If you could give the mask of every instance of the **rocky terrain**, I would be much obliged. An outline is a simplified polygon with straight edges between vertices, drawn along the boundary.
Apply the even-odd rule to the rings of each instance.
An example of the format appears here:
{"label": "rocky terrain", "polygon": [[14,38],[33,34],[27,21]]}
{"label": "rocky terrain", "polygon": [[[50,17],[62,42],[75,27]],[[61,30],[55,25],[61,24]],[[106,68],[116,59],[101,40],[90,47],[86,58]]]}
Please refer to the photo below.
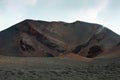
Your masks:
{"label": "rocky terrain", "polygon": [[46,57],[53,57],[67,54],[71,53],[80,55],[88,58],[92,58],[106,54],[110,54],[109,52],[113,51],[113,49],[119,48],[120,44],[120,36],[113,32],[107,28],[101,25],[89,23],[78,21],[72,23],[58,22],[51,22],[41,21],[29,20],[25,20],[1,32],[0,33],[0,46],[0,54],[6,56],[24,56],[31,57],[35,56]]}
{"label": "rocky terrain", "polygon": [[40,21],[30,20],[28,19],[16,24],[9,28],[0,32],[0,80],[119,80],[120,78],[120,36],[109,29],[103,26],[98,24],[88,23],[80,21],[78,21],[71,23],[61,22],[57,22],[53,21],[53,22]]}
{"label": "rocky terrain", "polygon": [[120,78],[120,58],[104,59],[98,59],[91,62],[82,62],[75,60],[67,58],[56,57],[52,58],[47,58],[29,57],[22,58],[16,57],[2,57],[0,60],[0,79],[3,80],[119,80]]}

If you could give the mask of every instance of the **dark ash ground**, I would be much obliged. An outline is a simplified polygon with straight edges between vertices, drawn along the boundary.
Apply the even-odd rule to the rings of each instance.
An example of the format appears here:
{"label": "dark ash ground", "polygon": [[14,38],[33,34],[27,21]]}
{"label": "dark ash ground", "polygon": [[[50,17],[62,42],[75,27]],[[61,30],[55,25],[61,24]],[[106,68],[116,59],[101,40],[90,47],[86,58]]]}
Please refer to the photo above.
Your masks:
{"label": "dark ash ground", "polygon": [[104,59],[100,59],[90,62],[82,62],[74,60],[72,60],[64,58],[33,58],[35,57],[28,58],[24,58],[6,57],[1,57],[0,60],[0,80],[120,80],[120,58]]}

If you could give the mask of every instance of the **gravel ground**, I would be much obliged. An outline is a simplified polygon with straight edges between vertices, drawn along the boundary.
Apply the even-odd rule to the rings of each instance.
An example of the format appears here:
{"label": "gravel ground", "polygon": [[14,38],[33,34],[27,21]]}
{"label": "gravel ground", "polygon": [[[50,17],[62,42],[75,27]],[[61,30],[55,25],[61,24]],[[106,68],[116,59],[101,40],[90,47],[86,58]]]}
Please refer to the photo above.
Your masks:
{"label": "gravel ground", "polygon": [[29,58],[25,58],[5,57],[1,57],[0,60],[0,80],[120,80],[120,58],[103,59],[99,59],[89,62],[81,62],[79,61],[62,58],[33,58],[35,57]]}

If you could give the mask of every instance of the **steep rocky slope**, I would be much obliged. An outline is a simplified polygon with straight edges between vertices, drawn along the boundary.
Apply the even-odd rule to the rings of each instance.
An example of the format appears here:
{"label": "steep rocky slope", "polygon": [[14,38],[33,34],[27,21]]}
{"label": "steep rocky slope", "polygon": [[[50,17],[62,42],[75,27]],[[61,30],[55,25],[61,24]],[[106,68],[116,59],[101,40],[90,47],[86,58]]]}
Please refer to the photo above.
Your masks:
{"label": "steep rocky slope", "polygon": [[1,32],[0,33],[0,55],[11,56],[34,56],[47,57],[51,57],[65,55],[71,53],[82,56],[90,58],[100,57],[104,55],[112,55],[116,50],[116,54],[119,55],[120,43],[120,36],[108,29],[109,28],[104,27],[101,25],[89,23],[78,21],[72,23],[58,22],[51,22],[41,21],[29,20],[25,20]]}

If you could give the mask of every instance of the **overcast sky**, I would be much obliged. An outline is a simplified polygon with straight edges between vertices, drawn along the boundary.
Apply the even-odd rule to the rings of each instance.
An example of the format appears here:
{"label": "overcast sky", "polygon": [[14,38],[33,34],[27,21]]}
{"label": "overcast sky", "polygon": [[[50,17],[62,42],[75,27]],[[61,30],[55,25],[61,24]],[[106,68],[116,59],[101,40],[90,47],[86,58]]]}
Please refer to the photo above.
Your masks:
{"label": "overcast sky", "polygon": [[89,22],[102,24],[103,25],[107,27],[117,33],[120,34],[120,0],[0,0],[0,31],[13,25],[25,19],[46,20],[44,21],[58,21],[73,22],[78,20],[83,21]]}

